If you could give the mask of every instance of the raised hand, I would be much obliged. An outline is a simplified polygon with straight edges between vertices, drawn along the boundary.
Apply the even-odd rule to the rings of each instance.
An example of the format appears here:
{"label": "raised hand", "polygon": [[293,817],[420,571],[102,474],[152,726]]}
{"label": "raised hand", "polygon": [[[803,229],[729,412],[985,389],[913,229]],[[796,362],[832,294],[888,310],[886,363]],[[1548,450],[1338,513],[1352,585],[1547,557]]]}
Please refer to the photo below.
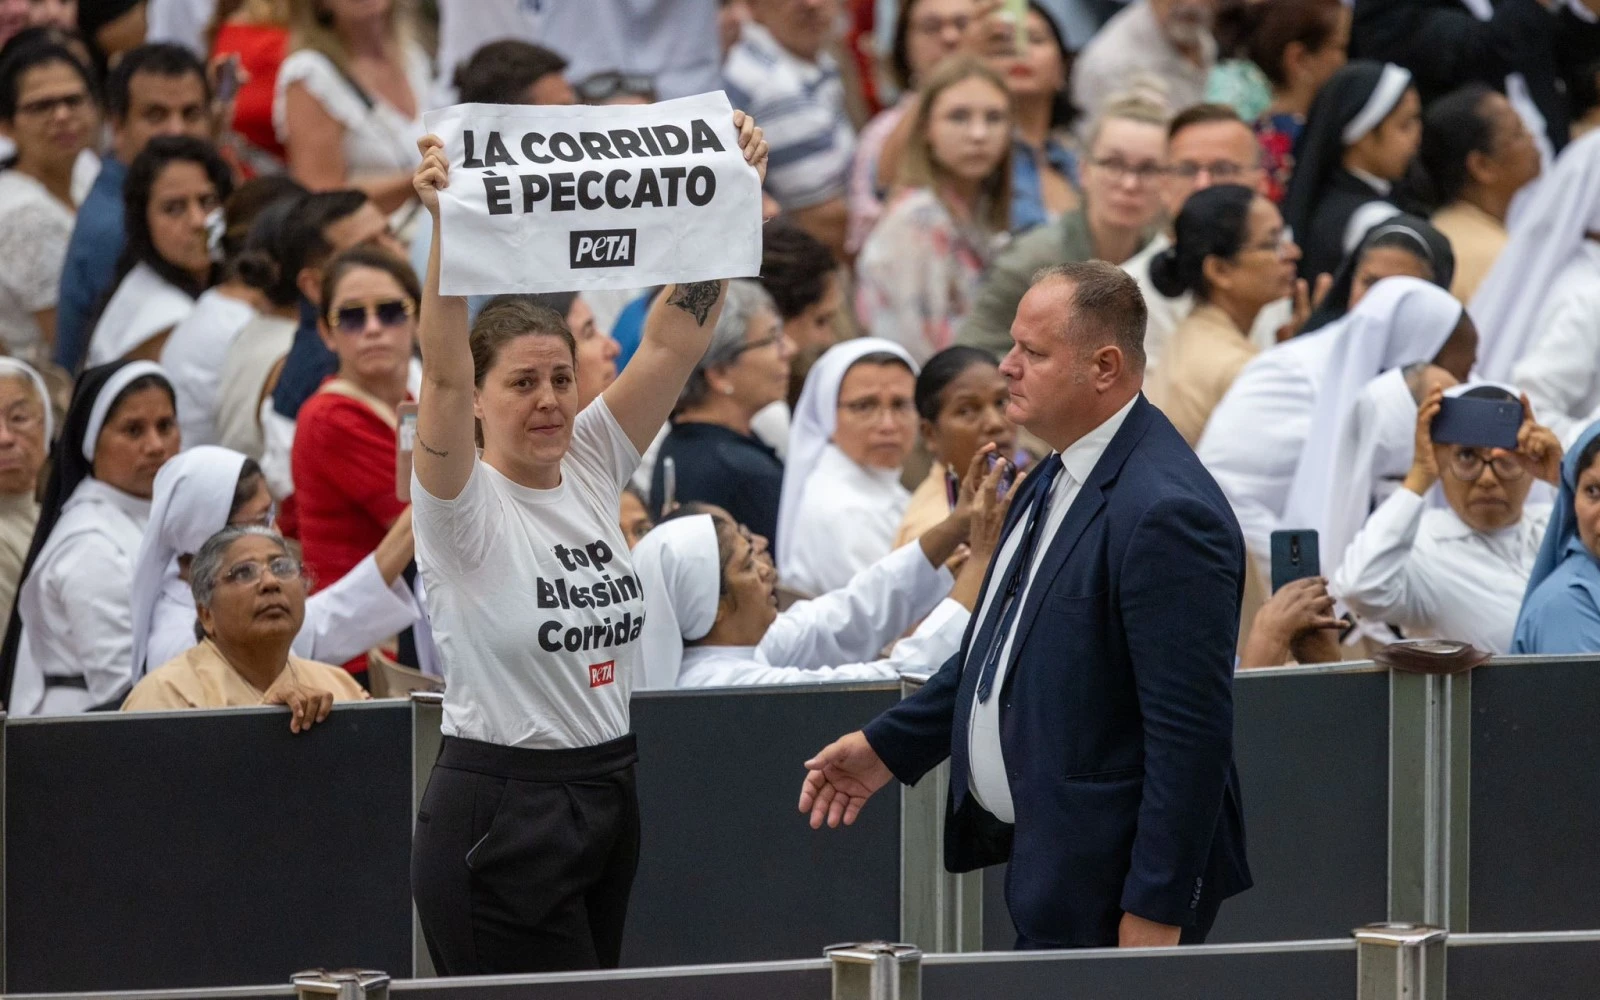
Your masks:
{"label": "raised hand", "polygon": [[1524,420],[1518,432],[1518,453],[1527,463],[1538,478],[1559,488],[1563,453],[1560,441],[1552,431],[1536,422],[1529,399],[1524,393],[1521,397],[1524,413]]}
{"label": "raised hand", "polygon": [[429,134],[420,139],[417,144],[422,159],[414,174],[413,185],[419,199],[435,219],[438,215],[439,205],[439,191],[447,187],[449,183],[449,165],[442,141],[435,135]]}
{"label": "raised hand", "polygon": [[739,134],[739,145],[747,163],[754,166],[763,185],[767,174],[769,148],[762,129],[756,125],[753,118],[741,110],[734,110],[733,115],[733,123]]}
{"label": "raised hand", "polygon": [[1438,481],[1440,473],[1436,459],[1431,434],[1432,423],[1440,411],[1444,389],[1437,384],[1428,389],[1419,406],[1414,435],[1414,453],[1411,468],[1404,480],[1403,487],[1421,496]]}
{"label": "raised hand", "polygon": [[331,693],[298,686],[282,688],[267,699],[266,704],[279,704],[287,706],[291,712],[291,733],[300,733],[325,720],[331,711],[333,697]]}
{"label": "raised hand", "polygon": [[831,744],[805,764],[808,770],[799,799],[799,812],[809,814],[810,828],[819,829],[825,821],[829,828],[853,824],[869,797],[887,784],[893,775],[872,748],[861,731],[856,731]]}

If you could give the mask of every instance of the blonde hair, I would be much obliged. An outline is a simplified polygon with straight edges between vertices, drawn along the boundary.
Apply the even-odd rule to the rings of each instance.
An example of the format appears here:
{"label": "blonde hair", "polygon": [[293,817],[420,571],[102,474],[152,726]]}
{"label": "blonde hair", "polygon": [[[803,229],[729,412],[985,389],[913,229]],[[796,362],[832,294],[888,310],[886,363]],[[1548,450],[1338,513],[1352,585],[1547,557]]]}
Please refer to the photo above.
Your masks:
{"label": "blonde hair", "polygon": [[[956,56],[944,60],[930,73],[920,89],[918,103],[897,178],[897,185],[904,189],[927,187],[939,194],[939,184],[944,168],[936,162],[928,135],[933,106],[944,91],[964,81],[976,78],[990,83],[1006,97],[1010,111],[1009,91],[997,73],[981,60],[968,56]],[[981,185],[978,217],[987,227],[996,232],[1006,232],[1010,227],[1012,156],[1010,139],[1008,135],[1002,158]]]}
{"label": "blonde hair", "polygon": [[[327,58],[343,73],[349,74],[349,55],[325,6],[326,0],[290,0],[290,52],[309,50],[319,52]],[[408,0],[392,0],[387,17],[388,41],[396,47],[396,57],[403,57],[404,46],[411,40]]]}
{"label": "blonde hair", "polygon": [[1136,87],[1113,96],[1107,100],[1089,130],[1085,151],[1091,155],[1107,122],[1117,120],[1153,125],[1165,130],[1172,116],[1169,106],[1159,95],[1150,89]]}

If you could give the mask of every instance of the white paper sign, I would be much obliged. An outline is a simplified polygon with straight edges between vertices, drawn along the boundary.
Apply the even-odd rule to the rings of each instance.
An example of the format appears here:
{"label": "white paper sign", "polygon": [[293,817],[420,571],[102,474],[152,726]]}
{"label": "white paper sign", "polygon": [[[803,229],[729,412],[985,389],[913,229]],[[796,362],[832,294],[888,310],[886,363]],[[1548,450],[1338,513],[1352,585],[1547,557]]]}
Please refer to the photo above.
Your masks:
{"label": "white paper sign", "polygon": [[451,179],[440,200],[442,236],[441,294],[459,295],[641,288],[658,284],[757,276],[761,257],[761,198],[758,174],[743,160],[727,97],[721,91],[644,106],[533,106],[466,104],[427,113],[425,125],[445,143]]}

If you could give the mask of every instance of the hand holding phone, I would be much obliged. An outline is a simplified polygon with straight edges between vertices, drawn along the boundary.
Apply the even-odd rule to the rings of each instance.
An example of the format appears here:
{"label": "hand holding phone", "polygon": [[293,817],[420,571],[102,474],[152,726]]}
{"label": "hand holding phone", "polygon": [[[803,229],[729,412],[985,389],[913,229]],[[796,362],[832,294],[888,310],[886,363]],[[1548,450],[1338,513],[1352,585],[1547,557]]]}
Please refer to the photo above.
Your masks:
{"label": "hand holding phone", "polygon": [[1312,529],[1275,530],[1270,536],[1271,550],[1271,586],[1274,593],[1290,582],[1301,579],[1321,575],[1318,539],[1318,533]]}
{"label": "hand holding phone", "polygon": [[1518,446],[1518,435],[1524,419],[1523,404],[1519,401],[1463,396],[1441,398],[1438,413],[1431,424],[1430,437],[1433,443],[1483,448],[1497,448],[1515,452]]}

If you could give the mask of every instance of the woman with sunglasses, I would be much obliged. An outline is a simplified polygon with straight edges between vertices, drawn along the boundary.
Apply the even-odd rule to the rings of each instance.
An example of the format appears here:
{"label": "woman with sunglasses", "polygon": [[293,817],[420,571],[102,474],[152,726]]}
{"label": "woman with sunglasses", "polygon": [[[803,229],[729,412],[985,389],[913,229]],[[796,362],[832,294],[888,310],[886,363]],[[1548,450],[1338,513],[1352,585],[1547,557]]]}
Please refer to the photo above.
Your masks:
{"label": "woman with sunglasses", "polygon": [[[303,555],[313,581],[337,581],[373,552],[408,509],[396,492],[398,408],[411,397],[407,386],[416,338],[419,285],[408,264],[381,250],[359,246],[335,258],[324,270],[320,332],[324,343],[338,358],[339,368],[302,407],[291,455],[295,492],[293,497]],[[354,673],[364,671],[364,661],[350,665]]]}
{"label": "woman with sunglasses", "polygon": [[123,711],[152,711],[283,704],[291,707],[290,731],[298,733],[325,719],[334,701],[361,701],[368,696],[343,669],[294,656],[291,651],[305,618],[308,590],[302,564],[290,553],[286,542],[274,530],[256,524],[228,527],[210,538],[193,557],[191,590],[201,642],[140,680],[122,704]]}
{"label": "woman with sunglasses", "polygon": [[[132,636],[134,680],[194,647],[196,608],[191,591],[193,558],[207,539],[224,528],[253,525],[275,529],[276,508],[260,465],[245,455],[227,448],[205,445],[186,450],[165,465],[156,478],[150,516],[136,560],[132,588]],[[347,661],[412,626],[421,612],[402,576],[414,553],[409,513],[398,519],[376,548],[343,577],[327,582],[306,600],[304,623],[294,638],[292,652],[306,659],[337,663]]]}

